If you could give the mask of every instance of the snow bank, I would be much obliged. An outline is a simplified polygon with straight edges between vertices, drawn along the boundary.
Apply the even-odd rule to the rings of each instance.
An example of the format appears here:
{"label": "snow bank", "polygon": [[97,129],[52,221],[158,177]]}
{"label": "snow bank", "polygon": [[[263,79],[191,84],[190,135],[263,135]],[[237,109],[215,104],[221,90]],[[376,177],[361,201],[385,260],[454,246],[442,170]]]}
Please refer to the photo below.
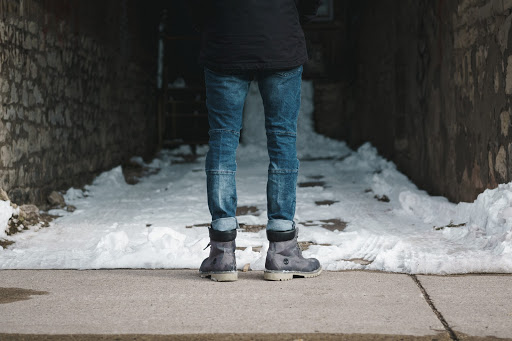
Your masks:
{"label": "snow bank", "polygon": [[327,268],[334,270],[363,268],[368,269],[412,273],[446,274],[451,273],[490,272],[512,272],[512,258],[510,253],[512,248],[512,183],[501,185],[496,189],[484,191],[473,203],[452,204],[445,197],[434,197],[419,189],[397,170],[394,164],[378,156],[376,149],[366,143],[356,152],[337,165],[339,171],[357,171],[363,173],[361,183],[367,182],[372,195],[379,197],[386,196],[389,200],[387,212],[381,212],[381,216],[373,215],[353,217],[345,213],[344,217],[356,222],[345,230],[347,240],[341,240],[327,258],[323,249],[318,246],[310,255],[326,259],[353,259],[360,258],[372,262],[366,266],[343,261],[333,261],[327,264]]}
{"label": "snow bank", "polygon": [[7,237],[8,223],[9,219],[14,215],[18,215],[19,213],[19,208],[14,209],[11,205],[11,202],[7,200],[7,201],[0,200],[0,238],[3,238]]}

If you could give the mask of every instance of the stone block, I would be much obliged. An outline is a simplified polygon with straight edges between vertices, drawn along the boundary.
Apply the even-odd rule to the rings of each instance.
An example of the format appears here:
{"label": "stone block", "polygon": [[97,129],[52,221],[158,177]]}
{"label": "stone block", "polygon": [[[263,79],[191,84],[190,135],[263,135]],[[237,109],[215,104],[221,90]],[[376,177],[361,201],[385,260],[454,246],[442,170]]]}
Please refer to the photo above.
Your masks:
{"label": "stone block", "polygon": [[501,127],[501,132],[503,136],[507,137],[508,135],[509,130],[510,126],[510,112],[509,111],[505,111],[500,114]]}
{"label": "stone block", "polygon": [[[8,119],[7,114],[7,109],[5,105],[0,105],[0,119],[8,120],[6,119]],[[2,103],[1,101],[0,99],[0,103]],[[1,95],[0,98],[1,100]]]}
{"label": "stone block", "polygon": [[0,155],[1,163],[3,167],[8,167],[12,166],[12,157],[11,153],[10,146],[5,145],[0,148]]}
{"label": "stone block", "polygon": [[10,103],[14,103],[14,104],[18,103],[18,91],[15,84],[12,84],[11,86],[10,99]]}
{"label": "stone block", "polygon": [[8,94],[10,90],[9,80],[0,78],[0,91],[4,94]]}
{"label": "stone block", "polygon": [[8,138],[9,134],[7,130],[3,121],[1,119],[0,122],[0,144],[3,144],[6,140]]}
{"label": "stone block", "polygon": [[28,94],[26,80],[24,83],[23,81],[22,92],[22,103],[24,107],[28,107],[29,105],[29,98]]}
{"label": "stone block", "polygon": [[39,216],[39,209],[37,206],[30,204],[19,205],[20,212],[19,216],[24,218],[26,220],[36,220]]}
{"label": "stone block", "polygon": [[505,92],[507,95],[511,95],[512,93],[512,56],[508,56],[507,61],[506,73],[505,88]]}
{"label": "stone block", "polygon": [[35,64],[32,60],[29,65],[30,70],[30,74],[32,78],[32,79],[36,79],[38,74],[38,69],[36,63]]}
{"label": "stone block", "polygon": [[[13,145],[12,156],[12,160],[13,162],[17,162],[21,160],[24,156],[28,154],[28,141],[24,139],[18,139],[14,141]],[[16,127],[19,128],[19,125]]]}
{"label": "stone block", "polygon": [[31,34],[36,34],[38,30],[38,24],[32,21],[28,23],[28,29]]}
{"label": "stone block", "polygon": [[0,200],[5,201],[9,201],[9,197],[5,190],[3,190],[0,186]]}
{"label": "stone block", "polygon": [[14,120],[16,116],[16,113],[15,106],[12,105],[8,107],[6,113],[7,118],[6,119],[10,120]]}
{"label": "stone block", "polygon": [[41,68],[46,68],[47,64],[46,56],[42,54],[37,54],[36,57],[37,62]]}
{"label": "stone block", "polygon": [[[14,74],[15,76],[15,81],[17,84],[21,83],[22,79],[22,74],[19,70],[15,70]],[[23,64],[23,60],[22,58],[18,58],[20,66]]]}
{"label": "stone block", "polygon": [[61,194],[55,191],[53,191],[48,197],[47,199],[50,204],[50,205],[58,207],[63,207],[66,205],[63,197]]}
{"label": "stone block", "polygon": [[23,48],[27,50],[31,50],[32,48],[32,39],[28,34],[23,41]]}
{"label": "stone block", "polygon": [[44,102],[44,98],[42,96],[41,91],[40,93],[39,88],[36,84],[34,87],[33,94],[35,100],[35,104],[43,104]]}
{"label": "stone block", "polygon": [[508,35],[510,31],[510,27],[512,22],[512,14],[507,17],[507,18],[499,28],[497,38],[499,45],[500,45],[501,53],[504,53],[508,46]]}
{"label": "stone block", "polygon": [[499,150],[496,156],[495,165],[495,169],[501,177],[502,181],[503,180],[507,179],[507,154],[505,150],[504,146],[500,146]]}
{"label": "stone block", "polygon": [[17,118],[20,120],[24,120],[25,116],[25,111],[24,107],[20,106],[18,106],[16,110]]}

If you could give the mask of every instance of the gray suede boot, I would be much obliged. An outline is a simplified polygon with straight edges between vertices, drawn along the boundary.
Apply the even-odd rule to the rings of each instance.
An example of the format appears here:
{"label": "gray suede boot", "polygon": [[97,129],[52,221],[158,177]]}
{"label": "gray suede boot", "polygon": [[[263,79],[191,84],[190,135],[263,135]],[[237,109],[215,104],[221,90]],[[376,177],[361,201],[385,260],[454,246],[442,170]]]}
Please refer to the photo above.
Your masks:
{"label": "gray suede boot", "polygon": [[228,281],[235,281],[238,279],[238,275],[236,267],[235,248],[236,230],[224,231],[217,231],[209,228],[210,242],[208,246],[210,246],[210,255],[202,263],[199,270],[201,277],[210,277],[212,280],[221,282]]}
{"label": "gray suede boot", "polygon": [[302,251],[297,243],[298,229],[294,229],[287,231],[271,231],[267,230],[267,237],[270,242],[265,265],[264,279],[269,280],[278,281],[289,280],[295,277],[302,277],[307,278],[319,276],[322,270],[319,260],[312,258],[303,258]]}

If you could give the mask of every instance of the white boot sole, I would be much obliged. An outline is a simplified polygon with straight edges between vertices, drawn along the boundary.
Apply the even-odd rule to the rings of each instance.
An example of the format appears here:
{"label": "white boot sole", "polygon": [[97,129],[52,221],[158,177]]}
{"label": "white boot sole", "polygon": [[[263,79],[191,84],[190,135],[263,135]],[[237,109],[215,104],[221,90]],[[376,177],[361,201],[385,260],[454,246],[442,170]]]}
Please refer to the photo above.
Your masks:
{"label": "white boot sole", "polygon": [[322,268],[318,268],[320,269],[315,272],[305,272],[283,271],[279,271],[265,270],[264,274],[264,278],[265,280],[274,281],[284,281],[291,280],[295,277],[311,278],[316,277],[320,275],[322,271]]}
{"label": "white boot sole", "polygon": [[211,280],[219,282],[228,282],[237,281],[238,277],[238,272],[229,272],[217,273],[212,272],[208,273],[199,273],[202,278],[210,277]]}

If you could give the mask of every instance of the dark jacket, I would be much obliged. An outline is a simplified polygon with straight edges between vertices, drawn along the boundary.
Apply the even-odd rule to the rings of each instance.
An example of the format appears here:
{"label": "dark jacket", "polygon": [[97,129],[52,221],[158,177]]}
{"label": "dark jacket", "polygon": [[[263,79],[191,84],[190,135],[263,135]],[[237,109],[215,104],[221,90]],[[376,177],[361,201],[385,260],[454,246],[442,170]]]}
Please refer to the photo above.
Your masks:
{"label": "dark jacket", "polygon": [[316,14],[320,0],[204,0],[195,3],[200,7],[196,12],[198,19],[197,25],[201,31],[201,49],[199,59],[199,63],[214,70],[249,70],[272,69],[285,69],[294,67],[304,64],[308,59],[304,35],[301,25],[311,20]]}

